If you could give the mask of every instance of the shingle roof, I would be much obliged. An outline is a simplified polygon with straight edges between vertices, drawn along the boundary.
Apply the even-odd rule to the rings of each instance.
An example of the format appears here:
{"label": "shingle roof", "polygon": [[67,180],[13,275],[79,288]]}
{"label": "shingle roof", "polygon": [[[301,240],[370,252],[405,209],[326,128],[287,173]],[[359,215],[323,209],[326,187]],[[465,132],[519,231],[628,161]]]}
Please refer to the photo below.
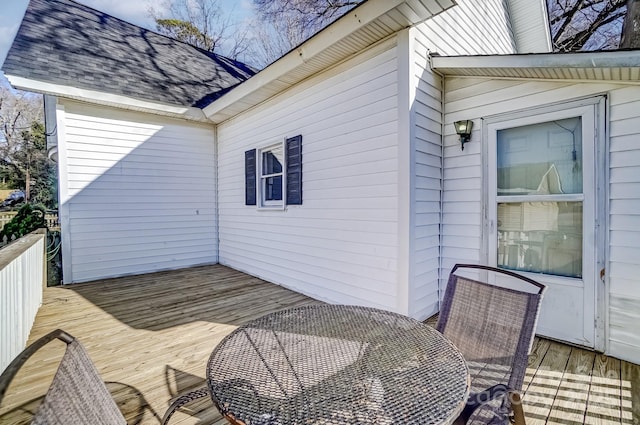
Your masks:
{"label": "shingle roof", "polygon": [[204,107],[228,90],[254,74],[253,70],[241,63],[194,47],[136,26],[70,0],[31,0],[20,28],[2,68],[5,74],[61,85],[93,90],[146,100],[183,106]]}

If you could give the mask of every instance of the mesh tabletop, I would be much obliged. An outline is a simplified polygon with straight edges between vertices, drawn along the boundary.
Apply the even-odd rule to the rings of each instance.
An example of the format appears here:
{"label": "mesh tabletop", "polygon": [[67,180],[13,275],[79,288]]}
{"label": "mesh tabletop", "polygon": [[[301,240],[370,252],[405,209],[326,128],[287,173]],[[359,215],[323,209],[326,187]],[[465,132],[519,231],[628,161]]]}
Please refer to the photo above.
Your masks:
{"label": "mesh tabletop", "polygon": [[451,423],[460,412],[467,398],[469,386],[469,372],[461,353],[436,330],[408,317],[380,310],[363,307],[320,305],[285,310],[264,316],[237,329],[223,340],[212,353],[207,368],[207,380],[213,401],[224,416],[238,423],[250,425],[287,424],[429,424]]}

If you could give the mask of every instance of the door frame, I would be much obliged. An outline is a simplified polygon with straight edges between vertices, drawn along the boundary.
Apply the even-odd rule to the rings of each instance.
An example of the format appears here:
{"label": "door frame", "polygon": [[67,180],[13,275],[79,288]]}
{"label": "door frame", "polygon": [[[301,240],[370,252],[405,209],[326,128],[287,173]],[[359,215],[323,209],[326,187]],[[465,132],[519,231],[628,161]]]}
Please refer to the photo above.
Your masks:
{"label": "door frame", "polygon": [[[601,273],[608,265],[608,215],[609,211],[608,182],[608,152],[607,99],[606,95],[598,95],[583,98],[537,106],[520,110],[482,117],[482,222],[482,247],[481,258],[487,264],[495,266],[497,262],[497,253],[491,252],[492,240],[496,233],[496,224],[493,215],[496,207],[489,204],[494,197],[490,195],[491,172],[490,168],[495,162],[496,152],[490,152],[490,133],[500,129],[515,127],[531,123],[549,121],[544,116],[550,114],[562,114],[571,110],[576,111],[593,106],[595,143],[588,154],[592,156],[595,169],[589,182],[583,180],[583,187],[591,186],[595,203],[591,219],[595,227],[593,241],[595,261],[589,271],[594,281],[594,349],[603,353],[606,349],[608,317],[608,293],[605,289],[605,278]],[[536,273],[519,272],[532,278],[536,280]],[[521,121],[514,125],[508,125],[515,120]],[[583,263],[583,270],[587,267]],[[583,239],[583,252],[585,244]],[[583,226],[588,221],[584,220]],[[583,179],[587,178],[584,174]]]}

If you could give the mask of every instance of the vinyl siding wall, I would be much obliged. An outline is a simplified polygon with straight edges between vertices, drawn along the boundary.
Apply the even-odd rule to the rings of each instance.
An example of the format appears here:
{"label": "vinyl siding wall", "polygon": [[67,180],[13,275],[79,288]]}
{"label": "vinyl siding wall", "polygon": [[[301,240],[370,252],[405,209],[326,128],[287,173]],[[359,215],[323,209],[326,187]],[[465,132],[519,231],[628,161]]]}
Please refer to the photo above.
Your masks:
{"label": "vinyl siding wall", "polygon": [[[608,182],[609,200],[608,235],[609,241],[606,254],[608,260],[606,280],[607,290],[606,333],[608,353],[617,357],[640,363],[640,297],[638,271],[640,267],[640,151],[640,87],[604,83],[519,81],[464,78],[447,78],[445,102],[445,139],[442,256],[443,269],[449,268],[457,262],[472,262],[485,261],[482,237],[482,207],[481,117],[537,107],[593,95],[608,94],[609,137],[606,141],[609,158]],[[452,123],[460,119],[474,119],[475,125],[471,140],[462,152]]]}
{"label": "vinyl siding wall", "polygon": [[[391,39],[335,68],[308,80],[262,105],[220,125],[218,129],[220,228],[220,263],[328,302],[360,304],[394,310],[399,310],[398,288],[398,61],[395,39]],[[285,211],[264,211],[244,204],[244,151],[269,145],[298,134],[302,135],[303,179],[303,205],[288,206]]]}
{"label": "vinyl siding wall", "polygon": [[[444,55],[450,55],[511,53],[515,51],[515,43],[511,30],[505,1],[495,0],[480,3],[476,1],[460,0],[458,5],[409,30],[410,92],[411,102],[410,135],[412,155],[411,207],[410,269],[409,310],[414,317],[426,318],[438,311],[438,298],[442,296],[450,266],[439,271],[440,241],[440,226],[468,225],[458,212],[441,215],[440,199],[442,187],[442,82],[440,77],[431,71],[428,61],[428,52],[437,52]],[[474,230],[470,233],[462,233],[458,243],[462,249],[469,238],[479,237],[479,228],[471,223]]]}
{"label": "vinyl siding wall", "polygon": [[210,126],[133,112],[66,101],[59,105],[57,112],[60,166],[60,213],[63,232],[64,272],[65,283],[78,282],[217,262],[215,151],[214,129]]}
{"label": "vinyl siding wall", "polygon": [[410,31],[410,53],[411,131],[413,172],[412,220],[411,263],[409,309],[411,315],[423,319],[435,314],[439,310],[438,299],[438,275],[440,248],[440,205],[442,174],[442,149],[441,145],[442,115],[442,82],[440,77],[432,72],[428,63],[429,42],[421,31],[413,27]]}
{"label": "vinyl siding wall", "polygon": [[516,48],[509,18],[506,0],[487,0],[483,1],[471,0],[458,0],[457,5],[415,27],[423,36],[430,51],[446,56],[461,55],[492,54],[501,54],[516,53]]}
{"label": "vinyl siding wall", "polygon": [[508,0],[510,15],[518,53],[530,53],[551,52],[550,35],[547,30],[548,26],[547,9],[546,10],[545,0]]}

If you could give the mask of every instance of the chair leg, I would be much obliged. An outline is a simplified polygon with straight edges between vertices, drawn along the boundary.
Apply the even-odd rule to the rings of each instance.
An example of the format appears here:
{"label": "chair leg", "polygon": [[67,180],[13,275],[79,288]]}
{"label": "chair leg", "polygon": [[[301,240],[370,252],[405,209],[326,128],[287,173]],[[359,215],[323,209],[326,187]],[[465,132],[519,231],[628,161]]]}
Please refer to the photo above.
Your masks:
{"label": "chair leg", "polygon": [[171,417],[177,409],[190,402],[209,395],[208,387],[205,387],[192,391],[175,399],[171,404],[165,413],[164,417],[162,418],[161,425],[166,425]]}
{"label": "chair leg", "polygon": [[526,425],[524,413],[522,406],[522,402],[519,393],[515,392],[509,392],[509,395],[514,416],[513,417],[513,423],[516,425]]}

